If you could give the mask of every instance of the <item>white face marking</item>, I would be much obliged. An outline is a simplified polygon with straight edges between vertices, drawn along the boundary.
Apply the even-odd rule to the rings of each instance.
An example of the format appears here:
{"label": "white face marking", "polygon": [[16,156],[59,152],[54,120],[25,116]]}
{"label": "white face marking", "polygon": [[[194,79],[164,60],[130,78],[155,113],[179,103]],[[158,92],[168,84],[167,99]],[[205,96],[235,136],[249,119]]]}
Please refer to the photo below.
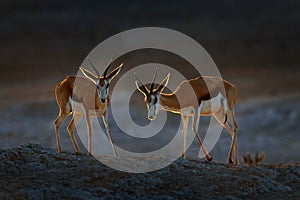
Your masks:
{"label": "white face marking", "polygon": [[151,99],[151,103],[147,102],[147,98],[146,97],[146,102],[148,113],[148,118],[149,120],[153,120],[156,119],[156,115],[157,115],[160,109],[159,99],[159,95],[155,96],[156,95],[151,95],[150,97]]}
{"label": "white face marking", "polygon": [[109,82],[105,79],[104,80],[104,85],[102,86],[101,87],[100,80],[97,81],[97,89],[99,97],[102,103],[104,103],[106,101],[108,92],[108,86]]}

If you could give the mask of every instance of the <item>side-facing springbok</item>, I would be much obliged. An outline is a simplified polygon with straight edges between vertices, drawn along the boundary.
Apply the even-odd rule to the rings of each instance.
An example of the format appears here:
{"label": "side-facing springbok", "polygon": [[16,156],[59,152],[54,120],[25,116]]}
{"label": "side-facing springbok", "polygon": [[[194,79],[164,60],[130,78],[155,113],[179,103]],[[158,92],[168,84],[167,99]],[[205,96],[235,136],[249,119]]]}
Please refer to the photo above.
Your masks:
{"label": "side-facing springbok", "polygon": [[[83,73],[85,77],[75,76],[68,76],[61,82],[57,85],[55,89],[56,99],[58,105],[60,109],[59,114],[57,118],[54,122],[58,152],[60,152],[61,148],[59,136],[59,128],[62,123],[67,117],[73,113],[73,116],[67,128],[73,145],[76,152],[79,153],[80,151],[79,147],[74,137],[74,131],[77,124],[84,115],[86,116],[86,119],[88,131],[88,151],[91,156],[92,151],[91,147],[92,143],[92,131],[91,116],[101,116],[106,129],[106,132],[108,136],[114,152],[114,156],[118,156],[112,139],[109,123],[108,125],[108,111],[107,111],[110,101],[108,91],[110,82],[117,76],[121,69],[123,63],[118,66],[108,75],[108,70],[111,65],[111,60],[109,64],[101,76],[99,72],[89,59],[88,59],[93,69],[96,73],[96,75],[84,68],[80,67],[81,72]],[[83,109],[77,109],[77,105],[75,110],[74,108],[75,103],[79,103]],[[76,88],[75,85],[75,80],[76,82]]]}
{"label": "side-facing springbok", "polygon": [[[200,116],[204,116],[213,115],[221,125],[227,129],[231,136],[232,140],[228,155],[228,162],[233,164],[232,157],[232,153],[234,150],[234,164],[238,165],[238,160],[237,137],[238,127],[235,120],[234,113],[234,108],[237,98],[237,88],[232,84],[220,78],[208,76],[202,76],[192,79],[184,81],[178,86],[174,92],[167,94],[162,92],[167,85],[170,77],[170,72],[154,90],[154,81],[157,74],[157,69],[149,90],[146,85],[142,83],[136,75],[136,87],[145,97],[145,101],[148,111],[148,119],[153,121],[160,110],[164,110],[179,114],[181,114],[183,139],[182,140],[182,157],[185,158],[185,147],[189,116],[192,116],[192,129],[198,142],[200,147],[206,157],[206,160],[211,161],[212,159],[203,145],[201,140],[197,133],[197,124],[198,126]],[[193,95],[195,100],[191,100]],[[194,94],[189,93],[194,92]]]}

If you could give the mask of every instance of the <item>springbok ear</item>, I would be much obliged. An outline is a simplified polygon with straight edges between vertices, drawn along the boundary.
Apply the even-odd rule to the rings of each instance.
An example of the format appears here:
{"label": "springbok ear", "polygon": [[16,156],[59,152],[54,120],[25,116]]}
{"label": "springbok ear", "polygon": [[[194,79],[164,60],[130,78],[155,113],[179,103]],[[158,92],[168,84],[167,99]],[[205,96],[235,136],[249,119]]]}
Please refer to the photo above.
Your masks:
{"label": "springbok ear", "polygon": [[155,90],[156,91],[159,93],[161,93],[165,88],[168,84],[170,76],[170,73],[167,74],[167,75]]}
{"label": "springbok ear", "polygon": [[135,81],[136,88],[145,96],[147,96],[148,92],[149,94],[149,89],[139,81],[137,81],[139,80]]}
{"label": "springbok ear", "polygon": [[123,65],[123,63],[122,63],[112,71],[107,77],[109,80],[110,81],[116,77],[119,73],[120,72]]}
{"label": "springbok ear", "polygon": [[96,84],[97,76],[93,74],[93,73],[86,69],[81,67],[79,67],[80,71],[82,72],[84,76],[90,80],[95,84]]}

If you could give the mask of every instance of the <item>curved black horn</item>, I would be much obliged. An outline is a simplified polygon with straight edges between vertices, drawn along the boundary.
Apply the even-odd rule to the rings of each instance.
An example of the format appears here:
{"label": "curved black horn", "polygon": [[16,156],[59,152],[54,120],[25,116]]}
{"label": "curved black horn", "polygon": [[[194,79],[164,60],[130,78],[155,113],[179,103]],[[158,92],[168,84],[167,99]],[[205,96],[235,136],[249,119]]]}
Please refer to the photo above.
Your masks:
{"label": "curved black horn", "polygon": [[157,74],[157,67],[156,67],[154,76],[150,87],[150,91],[153,92],[153,89],[155,81]]}
{"label": "curved black horn", "polygon": [[110,60],[109,63],[108,63],[106,68],[103,74],[104,78],[106,78],[107,73],[109,68],[110,68],[113,58],[113,55],[112,55]]}
{"label": "curved black horn", "polygon": [[142,86],[143,91],[149,93],[149,91],[147,87],[145,85],[137,76],[135,72],[134,71],[134,75],[138,82],[140,82]]}
{"label": "curved black horn", "polygon": [[100,77],[100,73],[99,72],[89,58],[88,56],[87,59],[96,73],[98,77],[99,80]]}

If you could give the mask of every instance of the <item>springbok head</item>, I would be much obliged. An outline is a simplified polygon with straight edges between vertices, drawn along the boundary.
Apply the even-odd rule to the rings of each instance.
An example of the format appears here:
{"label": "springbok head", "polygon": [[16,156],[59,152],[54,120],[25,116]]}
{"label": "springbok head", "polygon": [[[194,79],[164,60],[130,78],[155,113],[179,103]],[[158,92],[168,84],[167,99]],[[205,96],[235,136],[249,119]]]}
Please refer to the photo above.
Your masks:
{"label": "springbok head", "polygon": [[108,91],[110,82],[117,76],[120,71],[122,66],[123,66],[123,63],[122,63],[108,74],[108,71],[111,66],[112,61],[112,57],[111,59],[103,73],[101,75],[89,58],[87,58],[87,59],[91,65],[96,74],[96,75],[84,68],[80,67],[81,72],[83,73],[85,77],[92,81],[96,86],[97,92],[100,99],[102,103],[105,103],[107,99]]}
{"label": "springbok head", "polygon": [[149,120],[153,120],[157,118],[156,117],[160,109],[160,95],[167,85],[170,77],[170,73],[168,73],[161,83],[154,89],[155,80],[157,75],[157,67],[154,74],[153,80],[150,86],[150,90],[145,84],[142,83],[135,73],[134,74],[136,78],[136,82],[135,83],[137,88],[145,97],[145,102],[147,107],[148,113],[148,118]]}

